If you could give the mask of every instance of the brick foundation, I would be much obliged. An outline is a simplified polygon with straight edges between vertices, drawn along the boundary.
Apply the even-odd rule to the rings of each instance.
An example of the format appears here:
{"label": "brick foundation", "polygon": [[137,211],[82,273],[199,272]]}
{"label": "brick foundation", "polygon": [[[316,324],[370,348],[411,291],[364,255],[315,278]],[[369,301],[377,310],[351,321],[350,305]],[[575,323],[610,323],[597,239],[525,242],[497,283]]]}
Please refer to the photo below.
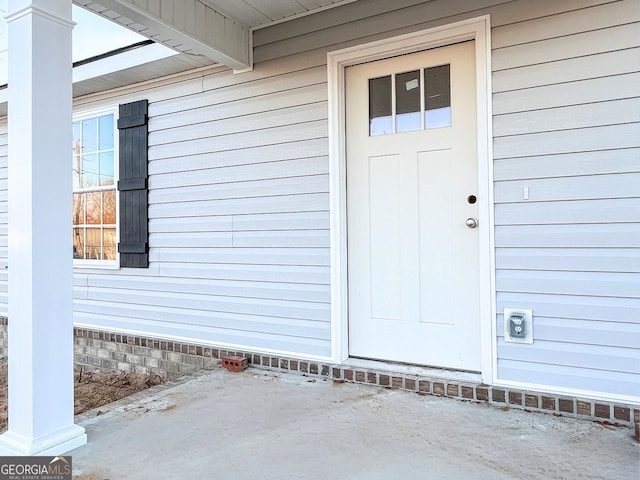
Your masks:
{"label": "brick foundation", "polygon": [[152,373],[171,379],[187,374],[191,374],[203,369],[211,369],[219,365],[221,356],[229,356],[224,352],[208,347],[107,332],[74,328],[74,358],[76,367],[82,367],[86,370],[106,370],[132,372],[146,374]]}
{"label": "brick foundation", "polygon": [[[245,357],[250,367],[299,374],[307,376],[331,379],[337,382],[351,382],[409,391],[424,395],[442,396],[461,400],[485,403],[530,411],[634,427],[636,440],[640,441],[640,406],[546,393],[420,376],[376,369],[370,369],[333,364],[198,345],[109,332],[74,328],[74,356],[76,365],[91,370],[116,370],[158,374],[170,379],[202,369],[211,369],[217,366],[223,357]],[[0,358],[5,358],[7,341],[6,320],[0,317]]]}

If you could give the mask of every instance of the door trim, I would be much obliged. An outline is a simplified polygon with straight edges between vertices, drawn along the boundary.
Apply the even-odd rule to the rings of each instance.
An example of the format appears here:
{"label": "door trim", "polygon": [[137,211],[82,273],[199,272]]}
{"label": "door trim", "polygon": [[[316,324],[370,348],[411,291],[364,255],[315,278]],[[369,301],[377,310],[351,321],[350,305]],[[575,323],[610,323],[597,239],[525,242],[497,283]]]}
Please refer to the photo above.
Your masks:
{"label": "door trim", "polygon": [[495,278],[493,198],[492,138],[491,123],[491,69],[490,19],[488,15],[331,52],[327,56],[328,82],[329,164],[330,198],[331,298],[331,332],[332,360],[338,364],[348,360],[348,301],[347,256],[346,164],[345,69],[349,66],[469,40],[475,40],[476,50],[477,145],[478,161],[479,222],[481,226],[479,242],[481,349],[481,375],[484,382],[493,384],[493,374],[496,370],[495,339]]}

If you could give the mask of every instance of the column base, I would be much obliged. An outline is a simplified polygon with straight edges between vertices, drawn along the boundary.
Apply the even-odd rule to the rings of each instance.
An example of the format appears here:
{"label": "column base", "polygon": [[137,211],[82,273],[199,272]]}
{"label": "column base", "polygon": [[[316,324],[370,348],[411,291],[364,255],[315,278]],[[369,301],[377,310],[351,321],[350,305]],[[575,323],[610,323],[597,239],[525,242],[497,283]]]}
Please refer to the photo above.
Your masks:
{"label": "column base", "polygon": [[53,456],[62,455],[70,451],[87,443],[87,437],[84,428],[76,425],[72,425],[67,428],[51,434],[37,438],[33,438],[18,434],[11,431],[6,432],[0,436],[0,456],[31,456],[36,455]]}

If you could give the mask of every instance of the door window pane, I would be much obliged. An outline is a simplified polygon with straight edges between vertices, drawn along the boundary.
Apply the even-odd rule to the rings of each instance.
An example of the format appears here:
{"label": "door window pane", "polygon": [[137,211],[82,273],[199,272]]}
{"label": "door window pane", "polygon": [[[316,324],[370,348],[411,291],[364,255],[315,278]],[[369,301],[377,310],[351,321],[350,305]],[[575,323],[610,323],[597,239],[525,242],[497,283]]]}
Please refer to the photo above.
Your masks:
{"label": "door window pane", "polygon": [[396,132],[403,132],[421,130],[421,117],[420,113],[421,109],[420,94],[420,70],[403,73],[396,75],[395,89],[396,99]]}
{"label": "door window pane", "polygon": [[424,72],[425,108],[425,129],[451,126],[451,106],[450,83],[450,64],[434,67],[426,68]]}
{"label": "door window pane", "polygon": [[369,79],[369,132],[371,136],[393,133],[392,114],[392,103],[391,76],[387,76],[377,78]]}

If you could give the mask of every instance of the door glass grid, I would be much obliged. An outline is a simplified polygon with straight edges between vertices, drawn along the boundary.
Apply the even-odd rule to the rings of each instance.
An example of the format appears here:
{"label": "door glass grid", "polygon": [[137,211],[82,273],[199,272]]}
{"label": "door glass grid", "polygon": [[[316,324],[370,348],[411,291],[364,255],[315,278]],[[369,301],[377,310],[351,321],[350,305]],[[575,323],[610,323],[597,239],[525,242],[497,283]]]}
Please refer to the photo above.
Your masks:
{"label": "door glass grid", "polygon": [[405,72],[369,79],[369,136],[375,136],[452,126],[451,125],[450,64],[446,64],[412,71]]}

